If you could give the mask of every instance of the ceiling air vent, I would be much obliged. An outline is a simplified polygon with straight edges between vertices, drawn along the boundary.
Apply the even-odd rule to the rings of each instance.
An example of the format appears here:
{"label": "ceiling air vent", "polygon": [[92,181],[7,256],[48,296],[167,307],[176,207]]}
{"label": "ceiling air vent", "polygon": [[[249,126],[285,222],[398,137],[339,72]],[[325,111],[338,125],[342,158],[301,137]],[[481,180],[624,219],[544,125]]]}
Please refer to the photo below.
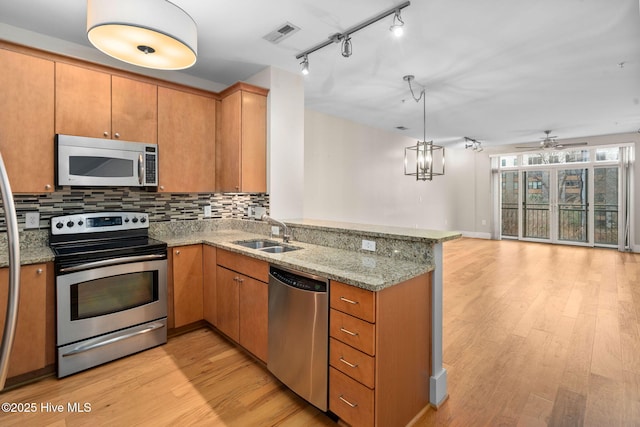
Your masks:
{"label": "ceiling air vent", "polygon": [[276,44],[289,37],[300,30],[300,28],[289,22],[286,22],[262,38],[272,43]]}

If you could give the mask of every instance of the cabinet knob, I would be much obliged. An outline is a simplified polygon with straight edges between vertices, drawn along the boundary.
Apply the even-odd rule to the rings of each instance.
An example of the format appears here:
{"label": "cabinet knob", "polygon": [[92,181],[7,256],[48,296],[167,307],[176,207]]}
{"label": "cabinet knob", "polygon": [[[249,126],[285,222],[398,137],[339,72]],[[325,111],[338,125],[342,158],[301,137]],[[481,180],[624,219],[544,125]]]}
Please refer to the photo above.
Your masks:
{"label": "cabinet knob", "polygon": [[117,132],[114,134],[115,138],[120,138],[120,134]]}
{"label": "cabinet knob", "polygon": [[176,250],[175,253],[177,255],[181,254],[180,253],[180,250]]}
{"label": "cabinet knob", "polygon": [[49,190],[51,189],[51,185],[49,184],[47,184],[44,186],[45,190]]}
{"label": "cabinet knob", "polygon": [[164,186],[161,185],[159,188],[161,189],[159,190],[164,190]]}
{"label": "cabinet knob", "polygon": [[108,137],[109,136],[109,132],[105,131],[103,134],[104,137]]}
{"label": "cabinet knob", "polygon": [[40,275],[43,273],[43,269],[42,268],[38,268],[36,271],[37,274]]}

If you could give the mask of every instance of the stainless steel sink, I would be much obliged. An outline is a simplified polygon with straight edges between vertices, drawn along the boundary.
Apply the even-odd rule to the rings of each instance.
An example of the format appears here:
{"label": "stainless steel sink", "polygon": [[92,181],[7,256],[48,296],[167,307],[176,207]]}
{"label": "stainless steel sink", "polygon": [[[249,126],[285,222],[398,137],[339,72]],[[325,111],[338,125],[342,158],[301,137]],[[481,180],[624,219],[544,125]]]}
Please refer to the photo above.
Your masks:
{"label": "stainless steel sink", "polygon": [[302,248],[282,244],[278,242],[267,240],[250,240],[248,241],[237,241],[232,243],[248,248],[258,250],[263,252],[272,253],[280,253],[298,250]]}
{"label": "stainless steel sink", "polygon": [[252,249],[264,249],[266,248],[279,246],[281,245],[277,242],[265,240],[252,240],[248,241],[237,241],[232,243]]}
{"label": "stainless steel sink", "polygon": [[300,248],[288,246],[283,246],[279,245],[281,246],[275,246],[267,247],[260,249],[259,250],[263,252],[274,253],[280,253],[292,251],[300,249]]}

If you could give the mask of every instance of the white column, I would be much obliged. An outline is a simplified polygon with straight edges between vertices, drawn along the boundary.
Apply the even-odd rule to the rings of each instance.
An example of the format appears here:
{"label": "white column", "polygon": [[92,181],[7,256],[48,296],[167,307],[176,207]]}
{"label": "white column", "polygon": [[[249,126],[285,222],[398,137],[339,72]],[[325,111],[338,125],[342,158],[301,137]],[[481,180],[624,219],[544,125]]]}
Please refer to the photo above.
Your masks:
{"label": "white column", "polygon": [[432,362],[432,374],[430,378],[430,403],[435,407],[440,406],[446,399],[448,395],[447,390],[447,373],[443,366],[443,246],[441,242],[433,245],[433,252],[435,267],[432,276],[432,346],[431,350]]}

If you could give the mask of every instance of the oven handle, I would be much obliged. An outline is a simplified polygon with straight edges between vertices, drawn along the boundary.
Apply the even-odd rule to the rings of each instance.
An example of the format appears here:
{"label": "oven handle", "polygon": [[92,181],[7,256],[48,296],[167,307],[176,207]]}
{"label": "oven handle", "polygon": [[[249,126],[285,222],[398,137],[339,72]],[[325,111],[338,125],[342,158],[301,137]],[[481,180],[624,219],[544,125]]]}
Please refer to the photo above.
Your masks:
{"label": "oven handle", "polygon": [[145,255],[126,257],[96,261],[82,264],[75,266],[60,268],[59,273],[67,273],[87,270],[89,269],[114,265],[133,262],[144,261],[159,259],[164,259],[167,257],[165,255],[157,254],[148,254],[150,255]]}
{"label": "oven handle", "polygon": [[110,338],[106,340],[84,345],[75,348],[71,351],[63,354],[62,357],[67,357],[92,350],[103,346],[112,344],[117,342],[123,340],[135,337],[164,327],[164,323],[157,322],[149,325],[143,329],[131,332],[121,335]]}

